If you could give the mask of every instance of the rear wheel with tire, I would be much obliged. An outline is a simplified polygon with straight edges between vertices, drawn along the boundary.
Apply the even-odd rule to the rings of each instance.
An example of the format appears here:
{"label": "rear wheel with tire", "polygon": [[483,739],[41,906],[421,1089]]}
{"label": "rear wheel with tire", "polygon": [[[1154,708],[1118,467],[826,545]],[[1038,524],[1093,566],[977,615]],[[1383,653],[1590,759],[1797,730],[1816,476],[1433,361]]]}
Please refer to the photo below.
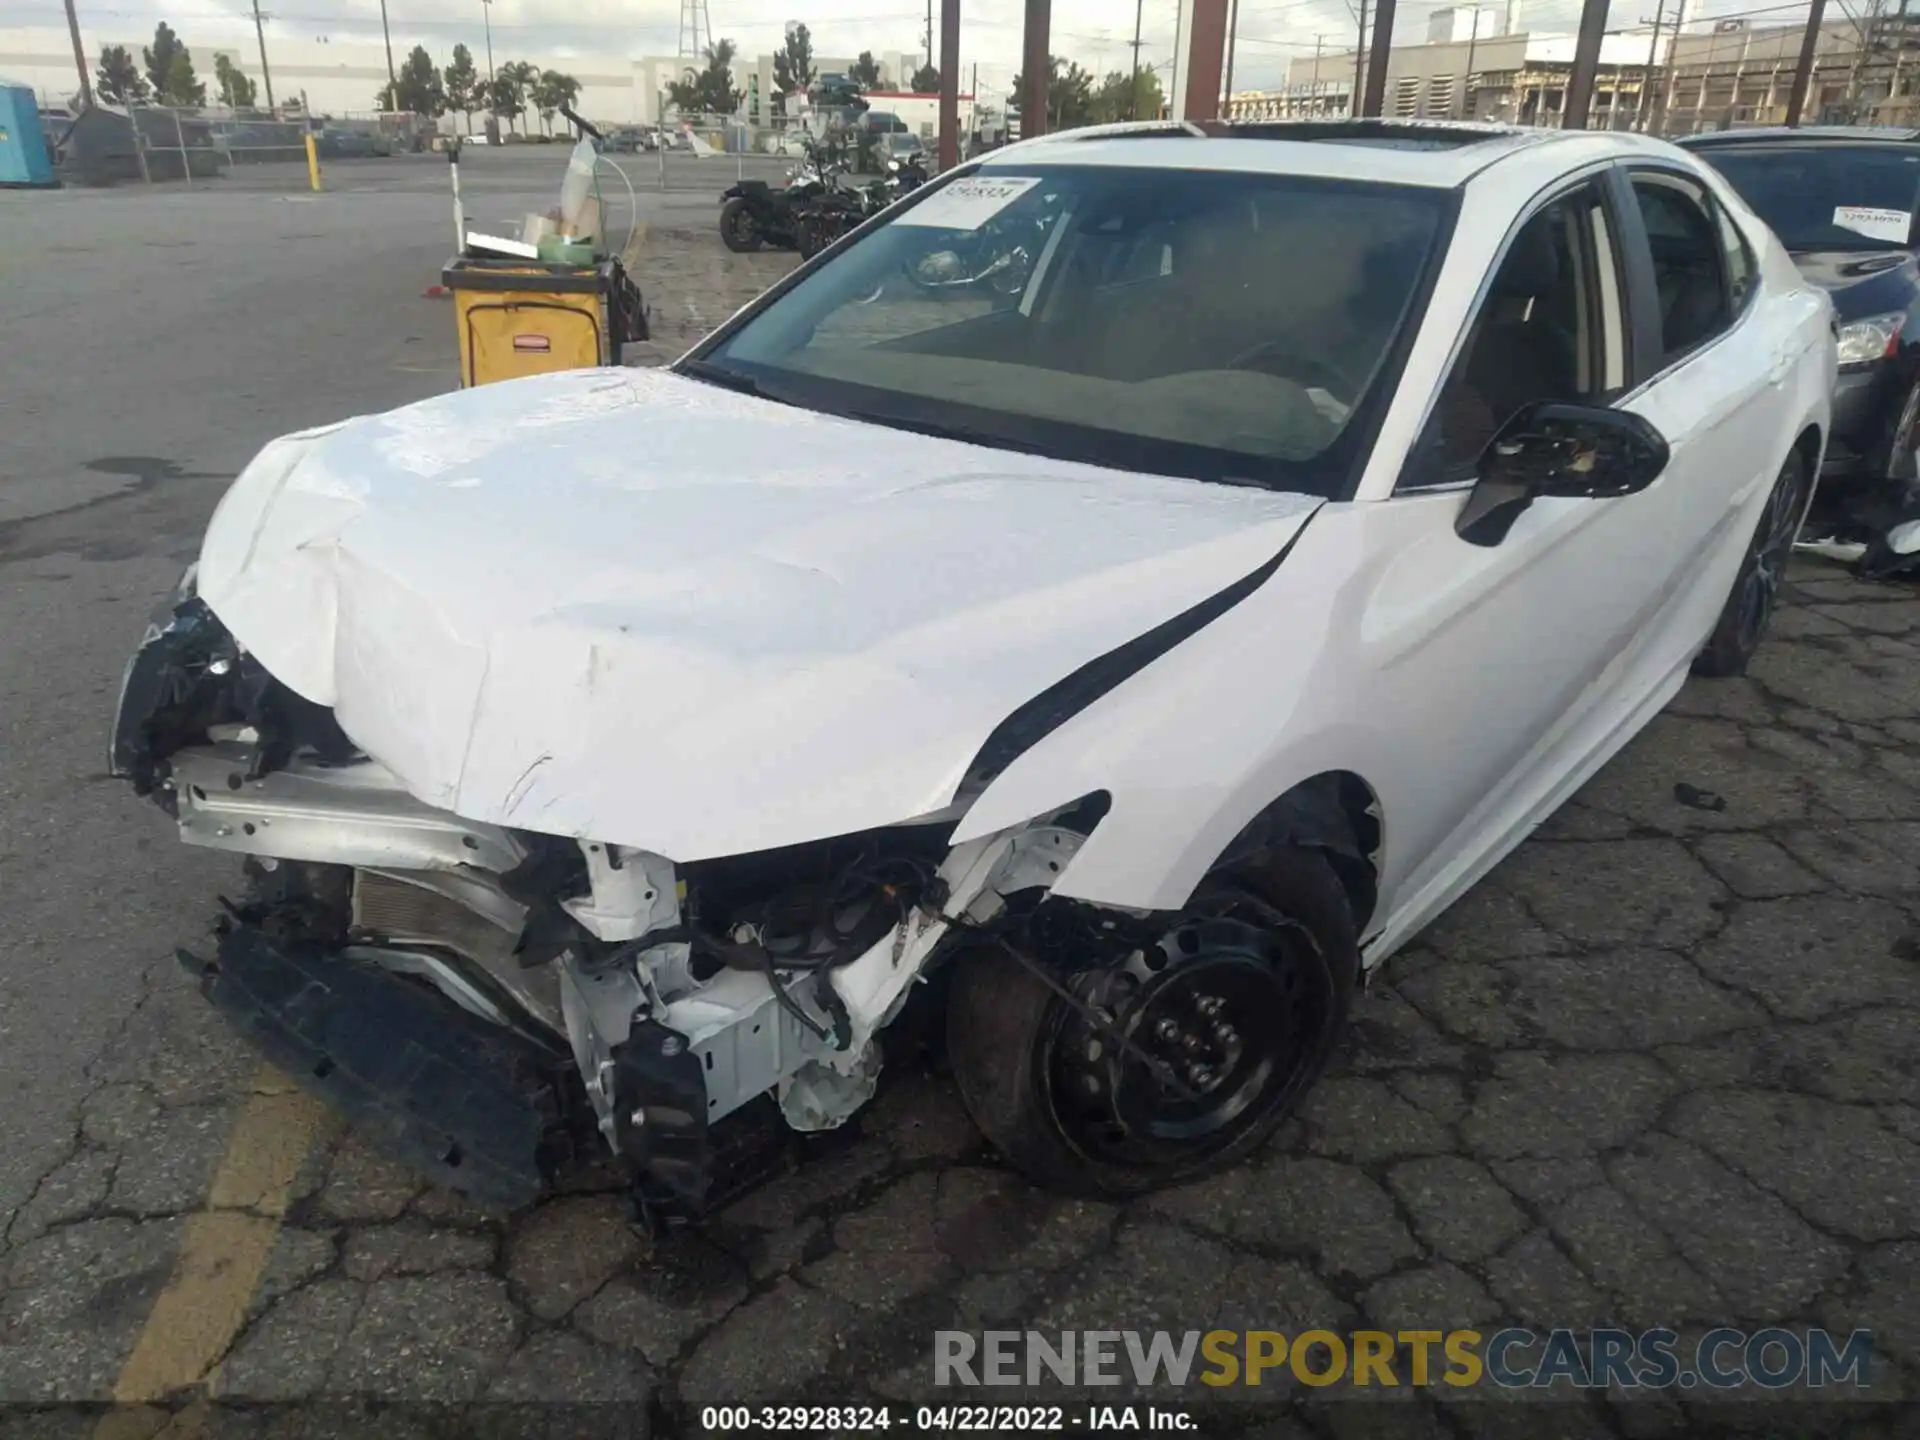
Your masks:
{"label": "rear wheel with tire", "polygon": [[756,251],[761,248],[762,240],[758,226],[747,200],[736,196],[725,203],[720,214],[720,231],[723,242],[729,250],[739,253]]}
{"label": "rear wheel with tire", "polygon": [[1807,506],[1813,479],[1804,457],[1797,448],[1787,455],[1750,542],[1728,599],[1710,637],[1693,664],[1693,673],[1704,677],[1721,678],[1744,674],[1769,626],[1777,605],[1795,540]]}
{"label": "rear wheel with tire", "polygon": [[1073,1003],[1004,949],[989,949],[960,960],[948,1009],[948,1048],[956,1080],[975,1122],[998,1149],[1036,1182],[1070,1193],[1124,1197],[1188,1180],[1233,1165],[1259,1147],[1320,1076],[1345,1025],[1359,966],[1354,919],[1345,893],[1327,861],[1319,853],[1290,847],[1269,854],[1255,872],[1210,877],[1157,945],[1121,962],[1055,973]]}

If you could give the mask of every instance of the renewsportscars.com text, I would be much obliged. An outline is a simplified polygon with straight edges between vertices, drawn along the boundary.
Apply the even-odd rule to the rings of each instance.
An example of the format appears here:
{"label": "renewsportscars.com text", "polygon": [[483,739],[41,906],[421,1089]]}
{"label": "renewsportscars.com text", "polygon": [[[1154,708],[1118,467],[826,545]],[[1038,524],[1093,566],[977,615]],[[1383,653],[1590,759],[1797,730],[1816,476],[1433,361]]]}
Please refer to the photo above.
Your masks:
{"label": "renewsportscars.com text", "polygon": [[1272,1385],[1403,1387],[1496,1385],[1505,1388],[1814,1388],[1871,1386],[1872,1334],[1771,1327],[1750,1332],[1722,1327],[1685,1341],[1671,1329],[1553,1329],[1352,1331],[1135,1331],[1131,1330],[935,1332],[933,1371],[936,1386],[1103,1385],[1234,1387]]}

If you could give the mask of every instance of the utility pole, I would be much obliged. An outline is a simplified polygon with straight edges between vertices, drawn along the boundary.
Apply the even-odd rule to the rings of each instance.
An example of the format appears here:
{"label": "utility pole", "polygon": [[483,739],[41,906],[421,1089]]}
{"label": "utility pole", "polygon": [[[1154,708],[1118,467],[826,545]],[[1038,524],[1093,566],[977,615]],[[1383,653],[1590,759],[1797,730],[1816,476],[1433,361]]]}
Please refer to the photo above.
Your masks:
{"label": "utility pole", "polygon": [[1468,120],[1477,120],[1477,95],[1472,94],[1473,70],[1476,54],[1478,25],[1481,8],[1477,0],[1474,6],[1469,45],[1462,80],[1462,89],[1460,109]]}
{"label": "utility pole", "polygon": [[1367,58],[1362,114],[1374,118],[1382,117],[1384,113],[1386,74],[1392,51],[1392,38],[1396,9],[1396,0],[1374,0],[1373,44]]}
{"label": "utility pole", "polygon": [[926,53],[926,63],[930,68],[933,64],[933,37],[934,33],[933,10],[933,0],[927,0],[925,28],[923,37]]}
{"label": "utility pole", "polygon": [[1668,59],[1662,97],[1649,106],[1648,131],[1658,126],[1664,127],[1666,117],[1671,114],[1677,86],[1677,56],[1685,22],[1686,0],[1676,0],[1675,15],[1670,31],[1668,46]]}
{"label": "utility pole", "polygon": [[1809,14],[1787,104],[1785,123],[1790,129],[1800,126],[1822,28],[1825,0],[1812,0]]}
{"label": "utility pole", "polygon": [[1895,35],[1888,98],[1889,106],[1888,123],[1898,123],[1893,119],[1900,111],[1896,103],[1900,96],[1901,65],[1907,41],[1908,0],[1901,0],[1895,25]]}
{"label": "utility pole", "polygon": [[1025,0],[1024,8],[1021,113],[1021,138],[1026,139],[1047,133],[1050,84],[1050,36],[1051,0]]}
{"label": "utility pole", "polygon": [[1309,111],[1317,118],[1322,112],[1321,100],[1324,94],[1321,76],[1322,35],[1316,32],[1315,39],[1314,63],[1312,74],[1312,101]]}
{"label": "utility pole", "polygon": [[1239,0],[1230,0],[1231,9],[1229,19],[1223,88],[1223,111],[1225,118],[1232,119],[1231,105],[1233,72],[1237,37],[1237,21]]}
{"label": "utility pole", "polygon": [[92,109],[94,102],[90,75],[75,6],[74,0],[65,0],[65,8],[79,81],[83,108]]}
{"label": "utility pole", "polygon": [[942,171],[951,170],[959,161],[958,101],[960,54],[960,0],[941,0],[938,103],[939,139],[939,163]]}
{"label": "utility pole", "polygon": [[1645,133],[1651,124],[1651,97],[1654,84],[1654,71],[1658,56],[1659,39],[1664,17],[1664,0],[1657,0],[1655,16],[1652,21],[1652,31],[1646,65],[1644,69],[1641,90],[1636,106],[1634,129]]}
{"label": "utility pole", "polygon": [[253,0],[252,8],[261,63],[268,113],[275,114],[275,105],[271,77],[264,38],[263,16],[259,6],[259,0]]}
{"label": "utility pole", "polygon": [[1856,21],[1857,46],[1850,70],[1847,91],[1847,124],[1858,124],[1859,97],[1862,83],[1864,67],[1872,62],[1872,56],[1878,42],[1879,21],[1882,13],[1882,0],[1872,0],[1863,25]]}
{"label": "utility pole", "polygon": [[483,8],[483,22],[485,26],[487,60],[488,68],[487,73],[489,86],[495,77],[494,57],[491,44],[490,21],[490,8],[491,0],[481,0]]}
{"label": "utility pole", "polygon": [[1583,130],[1587,128],[1593,91],[1608,11],[1608,0],[1584,0],[1572,64],[1565,93],[1561,128]]}
{"label": "utility pole", "polygon": [[1366,55],[1366,39],[1368,0],[1360,0],[1357,22],[1357,32],[1354,79],[1350,104],[1350,114],[1357,118],[1363,114],[1363,97],[1365,81]]}
{"label": "utility pole", "polygon": [[1131,43],[1132,55],[1131,85],[1129,103],[1129,119],[1136,121],[1140,118],[1138,113],[1140,61],[1143,4],[1145,0],[1136,0],[1136,19],[1133,38]]}
{"label": "utility pole", "polygon": [[380,0],[380,6],[387,67],[389,76],[388,99],[388,110],[398,109],[397,86],[397,78],[394,65],[386,0]]}

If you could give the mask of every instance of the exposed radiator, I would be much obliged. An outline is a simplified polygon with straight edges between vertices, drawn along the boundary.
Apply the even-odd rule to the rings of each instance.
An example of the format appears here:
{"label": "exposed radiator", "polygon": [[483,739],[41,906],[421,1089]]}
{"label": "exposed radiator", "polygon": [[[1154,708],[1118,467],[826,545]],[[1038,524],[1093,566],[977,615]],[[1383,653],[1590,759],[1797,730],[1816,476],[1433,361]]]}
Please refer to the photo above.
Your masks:
{"label": "exposed radiator", "polygon": [[511,964],[525,911],[514,902],[492,892],[476,893],[473,899],[487,905],[488,915],[455,896],[462,883],[452,876],[424,875],[417,881],[390,873],[363,869],[356,871],[352,919],[356,929],[383,941],[399,945],[429,943],[450,949],[491,969]]}

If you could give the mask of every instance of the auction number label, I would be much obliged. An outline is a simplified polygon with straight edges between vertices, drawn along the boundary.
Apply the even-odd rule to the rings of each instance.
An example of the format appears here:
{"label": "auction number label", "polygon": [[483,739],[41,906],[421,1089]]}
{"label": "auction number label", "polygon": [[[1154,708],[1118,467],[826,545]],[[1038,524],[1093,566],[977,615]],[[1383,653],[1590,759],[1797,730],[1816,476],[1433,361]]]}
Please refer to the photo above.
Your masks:
{"label": "auction number label", "polygon": [[707,1432],[744,1431],[758,1433],[774,1431],[808,1433],[839,1433],[890,1429],[893,1422],[891,1410],[885,1406],[814,1406],[729,1407],[704,1407],[701,1413],[701,1426]]}
{"label": "auction number label", "polygon": [[905,211],[893,222],[897,225],[964,230],[976,230],[1040,183],[1039,177],[992,177],[974,175],[953,181]]}

